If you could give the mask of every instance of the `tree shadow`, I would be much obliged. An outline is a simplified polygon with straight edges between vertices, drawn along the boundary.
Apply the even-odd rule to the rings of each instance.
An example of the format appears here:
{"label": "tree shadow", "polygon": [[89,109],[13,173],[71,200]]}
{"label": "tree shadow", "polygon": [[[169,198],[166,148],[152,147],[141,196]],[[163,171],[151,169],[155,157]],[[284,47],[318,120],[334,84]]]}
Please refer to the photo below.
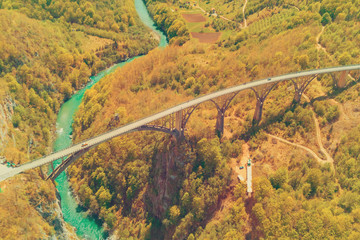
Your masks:
{"label": "tree shadow", "polygon": [[309,102],[299,103],[292,101],[291,105],[290,105],[276,115],[274,115],[268,118],[264,121],[263,121],[259,124],[252,123],[251,127],[235,138],[237,138],[242,139],[246,141],[250,140],[250,138],[256,135],[261,129],[265,129],[269,126],[277,122],[281,122],[282,121],[285,114],[289,111],[294,111],[296,107],[300,105],[301,106],[305,107],[309,104],[313,105],[312,104],[316,101],[320,101],[323,100],[332,99],[336,97],[345,91],[349,89],[358,84],[358,81],[353,81],[343,88],[334,88],[333,91],[325,96],[321,96],[313,99]]}
{"label": "tree shadow", "polygon": [[353,81],[351,82],[343,88],[333,88],[333,91],[332,91],[325,96],[320,96],[313,99],[309,102],[312,104],[316,101],[320,101],[325,100],[332,99],[336,97],[345,91],[349,89],[358,84],[358,82],[357,81]]}
{"label": "tree shadow", "polygon": [[[265,129],[269,126],[277,122],[283,121],[282,120],[286,112],[287,113],[289,111],[294,111],[295,109],[299,104],[297,103],[293,102],[292,103],[292,104],[288,106],[284,109],[279,112],[278,114],[274,115],[271,116],[264,121],[263,120],[260,124],[256,124],[252,123],[251,127],[246,130],[236,138],[242,139],[246,141],[250,140],[250,138],[256,135],[261,129]],[[308,104],[306,103],[302,104],[300,104],[301,105],[305,106]]]}

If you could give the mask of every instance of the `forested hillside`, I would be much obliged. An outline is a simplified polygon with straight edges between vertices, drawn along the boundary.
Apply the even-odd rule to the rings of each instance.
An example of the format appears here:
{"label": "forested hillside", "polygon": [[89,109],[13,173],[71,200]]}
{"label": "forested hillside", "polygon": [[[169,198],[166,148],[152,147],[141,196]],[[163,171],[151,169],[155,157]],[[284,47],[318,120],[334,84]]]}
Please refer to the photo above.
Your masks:
{"label": "forested hillside", "polygon": [[[358,239],[360,235],[358,216],[359,200],[356,171],[359,160],[358,148],[359,142],[353,129],[359,127],[358,113],[359,91],[357,72],[351,72],[347,79],[347,88],[341,89],[335,88],[331,75],[321,75],[311,82],[300,103],[293,102],[294,97],[293,82],[288,82],[277,85],[265,101],[263,117],[258,126],[252,120],[256,103],[255,94],[251,91],[240,93],[233,101],[225,114],[225,132],[220,138],[215,134],[217,110],[212,102],[201,104],[190,118],[185,135],[186,141],[178,142],[174,137],[161,133],[146,132],[129,134],[115,139],[92,150],[68,169],[71,183],[82,204],[103,221],[108,229],[118,238],[159,239],[246,239],[282,239]],[[296,71],[325,67],[357,63],[359,49],[357,42],[360,26],[356,17],[359,6],[357,2],[348,3],[344,1],[287,1],[283,2],[265,1],[250,1],[245,13],[250,25],[238,29],[213,45],[197,43],[195,39],[186,42],[183,46],[154,51],[113,74],[87,92],[74,121],[74,135],[77,142],[198,96],[240,83]],[[252,158],[254,163],[253,197],[246,197],[246,184],[237,182],[238,168],[248,156]],[[166,3],[161,6],[176,10],[177,4]],[[208,6],[217,5],[219,1],[207,1]],[[216,99],[218,105],[226,99]],[[225,19],[214,19],[220,24]],[[241,25],[243,18],[236,17]]]}
{"label": "forested hillside", "polygon": [[[0,156],[4,156],[7,161],[19,164],[35,159],[51,152],[55,127],[56,115],[61,105],[65,101],[76,91],[86,85],[90,76],[113,64],[133,56],[146,53],[157,45],[157,39],[140,21],[132,1],[90,1],[20,1],[0,1],[0,150]],[[49,168],[44,167],[1,183],[0,188],[0,239],[44,239],[53,236],[64,239],[77,238],[72,229],[64,223],[55,193],[55,187],[51,182],[43,180]]]}
{"label": "forested hillside", "polygon": [[[112,64],[136,55],[148,54],[103,79],[87,92],[74,119],[73,141],[78,142],[186,101],[230,86],[292,72],[340,65],[359,64],[360,2],[343,0],[225,1],[221,0],[195,1],[145,1],[156,24],[168,36],[170,47],[149,51],[157,46],[157,36],[145,28],[138,17],[132,0],[111,1],[79,0],[0,0],[0,155],[17,164],[26,162],[51,152],[57,113],[62,103],[89,81],[89,77]],[[302,80],[297,79],[275,85],[262,103],[264,113],[257,119],[255,107],[259,104],[259,93],[264,95],[269,88],[264,87],[238,93],[224,113],[218,111],[226,101],[226,97],[202,104],[196,108],[186,126],[184,140],[168,134],[150,131],[131,133],[102,144],[87,153],[68,168],[69,181],[81,205],[116,239],[360,239],[360,184],[359,180],[360,142],[360,99],[359,72],[353,71],[345,74],[346,86],[341,88],[334,83],[339,74],[316,76],[303,93],[296,95],[294,90]],[[53,184],[44,180],[47,167],[16,176],[0,184],[0,239],[46,239],[52,237],[63,239],[77,239],[73,229],[63,222]],[[246,194],[246,182],[238,180],[238,175],[245,177],[243,167],[251,157],[253,166],[253,195]],[[218,36],[212,43],[201,44],[200,37],[210,33]],[[224,133],[217,129],[220,113],[225,116]]]}
{"label": "forested hillside", "polygon": [[147,4],[149,11],[153,18],[157,26],[165,32],[169,40],[170,44],[183,45],[190,38],[188,29],[187,28],[185,22],[178,13],[175,13],[173,9],[168,5],[162,1],[144,0]]}

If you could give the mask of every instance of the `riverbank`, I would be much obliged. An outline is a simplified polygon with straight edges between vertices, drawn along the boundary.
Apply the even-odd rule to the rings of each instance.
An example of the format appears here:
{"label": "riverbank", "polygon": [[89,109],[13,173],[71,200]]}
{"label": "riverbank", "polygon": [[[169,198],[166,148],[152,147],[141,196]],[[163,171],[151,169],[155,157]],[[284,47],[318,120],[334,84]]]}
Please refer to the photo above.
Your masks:
{"label": "riverbank", "polygon": [[[65,172],[62,172],[56,180],[56,185],[61,201],[61,207],[64,218],[65,221],[76,228],[76,232],[79,237],[90,239],[104,239],[109,236],[96,219],[88,216],[88,212],[82,210],[72,192]],[[90,83],[84,88],[80,90],[75,94],[66,102],[62,105],[58,115],[56,124],[57,138],[54,144],[54,152],[65,148],[72,144],[72,140],[70,137],[72,130],[73,117],[78,108],[81,103],[86,90],[88,90],[104,77],[109,74],[129,63],[140,56],[136,56],[122,63],[116,64],[92,77]],[[167,43],[165,35],[157,29],[148,12],[144,3],[140,0],[135,0],[135,6],[140,18],[146,26],[147,26],[160,37],[159,47],[165,47]],[[56,167],[62,160],[58,160],[55,164]]]}

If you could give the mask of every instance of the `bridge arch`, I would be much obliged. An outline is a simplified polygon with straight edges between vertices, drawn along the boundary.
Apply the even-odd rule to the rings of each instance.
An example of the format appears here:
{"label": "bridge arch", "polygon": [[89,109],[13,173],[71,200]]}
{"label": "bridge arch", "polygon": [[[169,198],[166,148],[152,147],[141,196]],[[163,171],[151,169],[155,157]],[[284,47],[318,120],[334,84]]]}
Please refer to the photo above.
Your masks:
{"label": "bridge arch", "polygon": [[[245,83],[235,86],[220,90],[216,92],[207,94],[170,108],[163,111],[125,125],[94,137],[80,143],[75,144],[65,149],[53,153],[28,163],[23,164],[18,167],[9,170],[5,172],[0,172],[0,181],[4,180],[27,170],[35,168],[52,162],[63,157],[72,155],[79,154],[85,150],[84,145],[85,143],[87,149],[98,145],[111,139],[131,132],[142,126],[146,125],[157,120],[172,114],[178,114],[180,117],[183,110],[196,106],[202,103],[219,97],[264,85],[271,83],[272,84],[301,77],[312,76],[318,74],[329,74],[337,72],[341,72],[340,77],[346,76],[346,71],[360,70],[360,64],[357,65],[341,66],[329,68],[311,70],[287,74]],[[177,126],[181,131],[181,123]]]}

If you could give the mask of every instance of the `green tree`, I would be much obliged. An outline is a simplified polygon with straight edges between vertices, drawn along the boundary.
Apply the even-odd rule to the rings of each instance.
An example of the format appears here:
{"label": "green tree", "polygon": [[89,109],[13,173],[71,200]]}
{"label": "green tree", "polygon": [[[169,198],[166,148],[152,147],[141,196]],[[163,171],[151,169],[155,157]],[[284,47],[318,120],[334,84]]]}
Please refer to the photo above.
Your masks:
{"label": "green tree", "polygon": [[331,23],[332,20],[330,15],[327,11],[322,17],[321,22],[323,26],[327,25],[327,24]]}
{"label": "green tree", "polygon": [[93,192],[86,184],[82,184],[80,187],[78,194],[80,198],[81,203],[83,203],[85,207],[90,207],[90,198],[92,194],[93,196]]}
{"label": "green tree", "polygon": [[194,216],[192,213],[188,213],[182,220],[181,218],[180,224],[177,226],[173,235],[173,239],[176,240],[185,239],[188,235],[194,222]]}
{"label": "green tree", "polygon": [[302,55],[298,58],[298,62],[301,67],[302,71],[303,70],[309,67],[309,59],[308,55]]}
{"label": "green tree", "polygon": [[288,173],[287,169],[283,168],[281,168],[277,170],[276,173],[271,175],[270,177],[270,181],[272,185],[275,189],[278,189],[284,186],[284,184],[286,184],[288,180]]}
{"label": "green tree", "polygon": [[310,170],[306,180],[306,182],[310,184],[311,190],[310,194],[311,196],[315,195],[317,190],[321,183],[321,176],[322,174],[320,169],[314,168]]}
{"label": "green tree", "polygon": [[348,52],[344,52],[340,55],[339,60],[339,64],[342,65],[346,65],[350,64],[351,56]]}
{"label": "green tree", "polygon": [[354,193],[350,191],[345,191],[341,196],[339,200],[339,206],[343,208],[346,212],[350,213],[354,209],[360,206],[360,196],[356,193]]}
{"label": "green tree", "polygon": [[101,186],[99,190],[97,191],[95,195],[100,206],[103,206],[108,207],[111,200],[112,196],[109,191],[108,189],[104,188],[104,186]]}
{"label": "green tree", "polygon": [[111,26],[111,30],[117,32],[121,31],[120,30],[120,28],[118,24],[117,23],[113,23]]}
{"label": "green tree", "polygon": [[181,204],[183,209],[184,208],[185,210],[189,210],[191,206],[191,198],[188,192],[185,192],[181,199]]}
{"label": "green tree", "polygon": [[213,174],[215,170],[218,165],[222,160],[221,152],[218,140],[214,139],[212,140],[203,139],[198,142],[197,149],[197,151],[199,159],[203,162],[204,170],[205,177],[209,177]]}
{"label": "green tree", "polygon": [[270,181],[266,178],[262,178],[264,177],[260,178],[255,181],[254,180],[255,197],[259,203],[260,202],[264,200],[262,199],[269,197],[273,194],[274,190],[272,186]]}
{"label": "green tree", "polygon": [[173,222],[171,223],[176,223],[180,215],[180,210],[178,206],[176,205],[175,205],[171,207],[169,211],[170,222],[171,221]]}

